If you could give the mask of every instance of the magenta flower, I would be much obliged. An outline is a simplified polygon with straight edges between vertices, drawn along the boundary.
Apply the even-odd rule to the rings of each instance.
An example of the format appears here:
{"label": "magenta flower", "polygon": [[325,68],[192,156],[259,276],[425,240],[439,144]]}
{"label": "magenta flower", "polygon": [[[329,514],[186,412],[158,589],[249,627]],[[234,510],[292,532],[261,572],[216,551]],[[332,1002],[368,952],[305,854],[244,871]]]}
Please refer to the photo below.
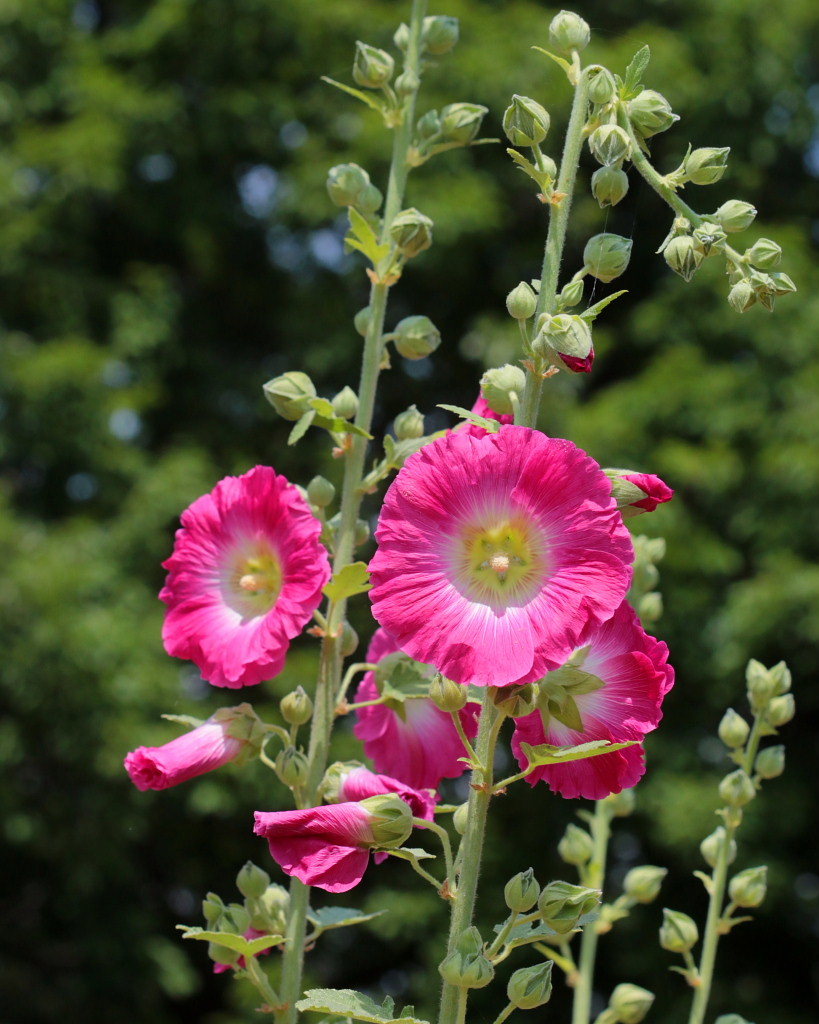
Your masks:
{"label": "magenta flower", "polygon": [[[365,752],[379,771],[417,789],[437,789],[442,779],[458,777],[467,769],[460,759],[467,756],[450,715],[442,711],[428,698],[415,698],[398,705],[381,704],[357,709],[355,735],[363,742]],[[367,662],[377,663],[384,657],[398,651],[398,645],[382,628],[374,634],[367,652]],[[356,702],[375,699],[378,693],[374,672],[369,672],[363,677],[355,696]],[[477,705],[468,704],[458,713],[466,735],[471,739],[477,732]]]}
{"label": "magenta flower", "polygon": [[558,351],[558,356],[566,366],[570,370],[575,373],[588,373],[592,371],[595,355],[593,346],[586,357],[571,356]]}
{"label": "magenta flower", "polygon": [[348,802],[299,810],[279,812],[255,812],[255,833],[267,839],[271,855],[287,874],[297,877],[305,884],[319,887],[331,892],[346,892],[360,882],[367,867],[371,848],[399,846],[410,835],[412,813],[408,805],[395,795],[374,796],[359,802]]}
{"label": "magenta flower", "polygon": [[[521,741],[534,746],[545,743],[566,747],[602,738],[613,742],[640,741],[660,723],[662,699],[674,684],[674,670],[668,663],[668,646],[645,633],[633,609],[624,601],[612,618],[583,638],[583,644],[566,667],[541,682],[538,711],[516,720],[512,746],[522,770],[528,762],[521,749]],[[532,786],[542,779],[554,791],[568,798],[580,797],[595,800],[634,786],[646,770],[642,745],[587,759],[538,768],[526,778]]]}
{"label": "magenta flower", "polygon": [[660,478],[654,474],[623,473],[622,478],[636,487],[646,496],[642,499],[629,502],[631,509],[643,511],[654,511],[658,505],[667,502],[673,497],[674,491]]}
{"label": "magenta flower", "polygon": [[416,789],[394,778],[384,774],[376,774],[358,762],[337,762],[327,770],[321,791],[325,799],[334,803],[350,801],[360,801],[369,797],[391,793],[398,795],[410,808],[414,817],[433,821],[437,797],[430,789]]}
{"label": "magenta flower", "polygon": [[321,527],[297,489],[270,467],[258,466],[241,476],[222,479],[211,493],[198,498],[182,515],[182,528],[177,531],[173,554],[164,564],[169,574],[159,597],[169,606],[162,633],[168,654],[196,662],[204,678],[215,685],[233,688],[261,682],[281,672],[291,639],[299,634],[321,601],[321,590],[331,575],[327,555],[319,540]]}
{"label": "magenta flower", "polygon": [[611,495],[611,484],[598,465],[575,445],[520,426],[504,426],[498,433],[477,437],[455,432],[430,443],[408,458],[387,493],[376,533],[379,547],[371,563],[373,615],[409,656],[434,666],[447,677],[463,684],[500,686],[532,682],[562,665],[577,647],[582,633],[609,618],[623,599],[631,579],[632,543]]}

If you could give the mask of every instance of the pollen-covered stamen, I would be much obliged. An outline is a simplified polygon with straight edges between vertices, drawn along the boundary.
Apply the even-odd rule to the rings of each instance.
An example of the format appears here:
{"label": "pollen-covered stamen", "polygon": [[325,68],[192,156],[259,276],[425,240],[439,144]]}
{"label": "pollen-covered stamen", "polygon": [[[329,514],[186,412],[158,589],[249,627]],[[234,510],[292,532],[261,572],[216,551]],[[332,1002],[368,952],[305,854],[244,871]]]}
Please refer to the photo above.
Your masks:
{"label": "pollen-covered stamen", "polygon": [[236,611],[247,617],[251,617],[268,612],[274,605],[281,591],[283,582],[281,564],[276,554],[272,550],[266,549],[250,554],[246,550],[237,552],[229,568],[228,587],[230,602]]}
{"label": "pollen-covered stamen", "polygon": [[511,516],[491,526],[471,525],[465,529],[461,539],[461,563],[458,574],[461,581],[477,598],[493,602],[499,598],[513,597],[525,591],[539,579],[544,567],[544,560],[541,548],[528,523]]}

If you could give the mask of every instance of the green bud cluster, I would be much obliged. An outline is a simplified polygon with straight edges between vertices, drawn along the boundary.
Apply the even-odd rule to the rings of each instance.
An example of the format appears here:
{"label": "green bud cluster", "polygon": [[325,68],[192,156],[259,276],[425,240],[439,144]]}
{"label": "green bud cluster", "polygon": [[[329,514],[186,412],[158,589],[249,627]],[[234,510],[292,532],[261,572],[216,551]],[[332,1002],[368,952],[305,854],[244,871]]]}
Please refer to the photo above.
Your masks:
{"label": "green bud cluster", "polygon": [[654,1001],[654,995],[650,991],[632,984],[624,983],[616,986],[611,995],[608,1008],[611,1012],[612,1024],[641,1024],[648,1013]]}
{"label": "green bud cluster", "polygon": [[508,364],[488,370],[481,377],[480,391],[492,410],[501,415],[512,414],[514,410],[512,395],[522,396],[525,385],[525,375],[521,368]]}
{"label": "green bud cluster", "polygon": [[308,375],[300,371],[290,371],[284,374],[272,379],[263,385],[263,391],[266,398],[281,417],[289,421],[297,421],[306,412],[310,410],[309,402],[317,396],[316,390]]}
{"label": "green bud cluster", "polygon": [[326,184],[328,195],[333,203],[341,207],[353,207],[367,214],[371,214],[380,208],[383,197],[379,189],[371,183],[368,173],[361,167],[353,162],[334,166],[329,170]]}
{"label": "green bud cluster", "polygon": [[677,953],[688,953],[698,941],[699,935],[696,923],[686,914],[665,908],[663,912],[664,918],[659,932],[660,944],[666,950]]}
{"label": "green bud cluster", "polygon": [[441,340],[440,333],[434,324],[428,317],[421,315],[415,315],[403,318],[396,326],[392,334],[392,339],[399,354],[410,360],[418,360],[429,356],[439,347]]}
{"label": "green bud cluster", "polygon": [[595,909],[600,903],[601,894],[598,890],[561,881],[556,881],[548,884],[542,891],[538,900],[538,910],[545,923],[560,934],[568,933],[576,927],[581,917]]}
{"label": "green bud cluster", "polygon": [[491,982],[494,976],[494,968],[483,952],[483,942],[477,929],[473,926],[462,933],[456,942],[454,950],[439,964],[439,972],[444,981],[459,988],[472,989],[483,988]]}

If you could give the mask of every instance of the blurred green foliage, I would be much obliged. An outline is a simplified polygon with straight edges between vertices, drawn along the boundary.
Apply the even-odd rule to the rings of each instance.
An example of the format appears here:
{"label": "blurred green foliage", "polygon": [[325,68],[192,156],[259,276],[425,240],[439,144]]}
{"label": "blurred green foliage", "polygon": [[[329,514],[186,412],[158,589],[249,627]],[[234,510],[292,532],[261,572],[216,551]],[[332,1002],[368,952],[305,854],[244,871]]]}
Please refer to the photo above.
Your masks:
{"label": "blurred green foliage", "polygon": [[[306,369],[329,395],[356,378],[360,343],[349,318],[367,299],[360,263],[341,251],[342,226],[323,189],[328,166],[352,158],[382,184],[389,146],[377,118],[317,81],[322,73],[346,81],[355,38],[385,46],[408,5],[382,0],[0,0],[0,507],[2,687],[0,825],[3,841],[2,1019],[21,1024],[73,1019],[129,1024],[192,1021],[221,1024],[251,1019],[249,997],[227,978],[212,978],[202,948],[182,948],[172,929],[177,920],[198,923],[200,895],[212,888],[231,898],[234,872],[247,857],[266,858],[249,825],[253,808],[283,806],[284,790],[265,770],[227,771],[163,794],[137,794],[123,774],[124,752],[174,736],[161,711],[201,714],[229,700],[161,650],[158,590],[178,513],[222,475],[268,461],[297,481],[338,471],[316,435],[292,450],[260,391],[263,380],[288,368]],[[721,949],[714,1012],[737,1011],[758,1023],[809,1024],[819,1008],[819,875],[809,831],[816,818],[819,502],[819,274],[815,265],[819,163],[819,12],[814,1],[589,0],[581,6],[595,33],[590,54],[618,71],[644,42],[653,49],[648,83],[666,94],[684,121],[652,146],[661,170],[673,168],[688,143],[732,146],[731,173],[691,202],[705,210],[738,195],[761,209],[757,232],[779,239],[800,294],[740,318],[727,307],[725,282],[708,264],[687,287],[653,254],[671,218],[635,176],[627,200],[605,215],[588,196],[586,158],[566,265],[573,271],[588,235],[604,228],[635,237],[635,255],[622,284],[631,291],[598,322],[596,371],[587,382],[559,378],[548,388],[542,426],[582,443],[600,462],[658,472],[678,490],[674,503],[636,525],[668,537],[662,625],[679,673],[664,725],[649,743],[650,772],[639,792],[640,815],[619,826],[613,847],[614,876],[643,860],[672,867],[662,900],[702,916],[697,842],[712,826],[722,747],[712,738],[723,707],[740,701],[744,661],[789,659],[799,714],[787,731],[789,771],[767,787],[743,829],[738,867],[770,861],[771,891],[757,923],[736,931]],[[516,334],[502,307],[508,289],[539,270],[545,213],[498,145],[440,156],[412,176],[410,201],[435,218],[436,242],[395,290],[389,318],[428,313],[445,336],[432,362],[398,363],[385,378],[376,420],[381,431],[411,401],[444,426],[437,402],[471,403],[482,366],[515,357]],[[528,47],[545,41],[550,9],[531,1],[454,0],[436,11],[461,17],[463,42],[428,75],[424,106],[468,99],[490,107],[486,133],[500,136],[500,118],[511,92],[532,93],[553,113],[552,156],[568,111],[568,89],[559,71]],[[360,899],[374,908],[393,885],[392,912],[369,931],[331,933],[310,959],[311,981],[386,991],[430,1011],[444,907],[394,864],[372,872]],[[551,852],[574,807],[539,789],[500,800],[488,845],[481,921],[499,920],[501,883],[531,862],[542,880],[567,872]],[[658,991],[657,1013],[670,1024],[683,1020],[687,995],[654,940],[660,912],[641,907],[602,948],[600,992],[626,979]],[[314,643],[297,642],[285,676],[250,696],[261,703],[312,676]],[[498,997],[489,990],[475,1012],[488,1020]],[[356,747],[343,726],[338,751],[352,757]],[[355,624],[367,630],[366,601],[359,598]]]}

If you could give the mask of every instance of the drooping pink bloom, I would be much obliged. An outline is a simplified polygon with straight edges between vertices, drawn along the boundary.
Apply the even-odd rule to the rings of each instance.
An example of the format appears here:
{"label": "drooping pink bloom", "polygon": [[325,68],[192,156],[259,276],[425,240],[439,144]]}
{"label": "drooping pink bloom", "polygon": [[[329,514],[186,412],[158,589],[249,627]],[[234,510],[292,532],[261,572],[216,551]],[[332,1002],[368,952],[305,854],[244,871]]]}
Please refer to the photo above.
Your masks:
{"label": "drooping pink bloom", "polygon": [[210,720],[160,747],[139,747],[126,756],[124,763],[133,783],[141,790],[161,790],[172,787],[220,767],[232,760],[241,753],[246,743],[230,734],[232,722],[228,720],[218,721]]}
{"label": "drooping pink bloom", "polygon": [[[363,742],[365,751],[379,771],[417,789],[437,789],[442,779],[459,777],[467,768],[460,759],[467,756],[450,715],[442,711],[428,698],[413,698],[395,706],[384,704],[356,709],[355,735]],[[383,658],[398,651],[398,645],[385,630],[379,628],[374,635],[367,652],[367,662],[378,663]],[[356,702],[378,698],[378,691],[374,672],[369,672],[362,678],[355,696]],[[468,704],[458,713],[466,735],[471,739],[477,732],[477,705]]]}
{"label": "drooping pink bloom", "polygon": [[328,770],[322,790],[325,799],[333,802],[360,801],[369,797],[393,792],[408,804],[414,817],[433,821],[437,797],[430,789],[416,789],[388,775],[374,773],[360,763],[355,762],[339,763],[334,765]]}
{"label": "drooping pink bloom", "polygon": [[611,484],[595,461],[569,441],[548,438],[540,432],[519,426],[504,426],[498,433],[477,437],[455,432],[430,443],[408,458],[387,493],[376,533],[379,548],[371,562],[373,615],[407,654],[440,670],[446,677],[465,684],[500,686],[532,682],[562,665],[575,649],[583,632],[610,617],[623,599],[630,582],[633,546],[611,494]]}
{"label": "drooping pink bloom", "polygon": [[194,661],[205,679],[217,686],[236,687],[258,683],[281,672],[291,639],[299,634],[322,599],[321,590],[331,575],[326,552],[319,542],[321,527],[297,489],[270,467],[258,466],[239,477],[226,477],[210,493],[199,498],[184,512],[171,557],[163,564],[169,575],[159,597],[169,606],[162,633],[168,654]]}
{"label": "drooping pink bloom", "polygon": [[[582,638],[582,644],[567,666],[570,671],[547,676],[541,685],[538,711],[516,720],[512,746],[522,770],[528,763],[521,749],[521,741],[534,746],[545,743],[560,746],[571,746],[598,739],[615,742],[640,741],[660,723],[662,699],[673,685],[675,672],[668,662],[668,646],[645,633],[633,609],[624,601],[611,619]],[[532,786],[542,779],[556,792],[567,798],[599,799],[635,785],[645,771],[644,753],[641,745],[565,764],[540,767],[526,778]],[[559,703],[567,695],[571,697],[582,724],[581,728],[573,728],[550,713],[548,700],[550,696]],[[596,688],[577,684],[583,672],[597,678]]]}

